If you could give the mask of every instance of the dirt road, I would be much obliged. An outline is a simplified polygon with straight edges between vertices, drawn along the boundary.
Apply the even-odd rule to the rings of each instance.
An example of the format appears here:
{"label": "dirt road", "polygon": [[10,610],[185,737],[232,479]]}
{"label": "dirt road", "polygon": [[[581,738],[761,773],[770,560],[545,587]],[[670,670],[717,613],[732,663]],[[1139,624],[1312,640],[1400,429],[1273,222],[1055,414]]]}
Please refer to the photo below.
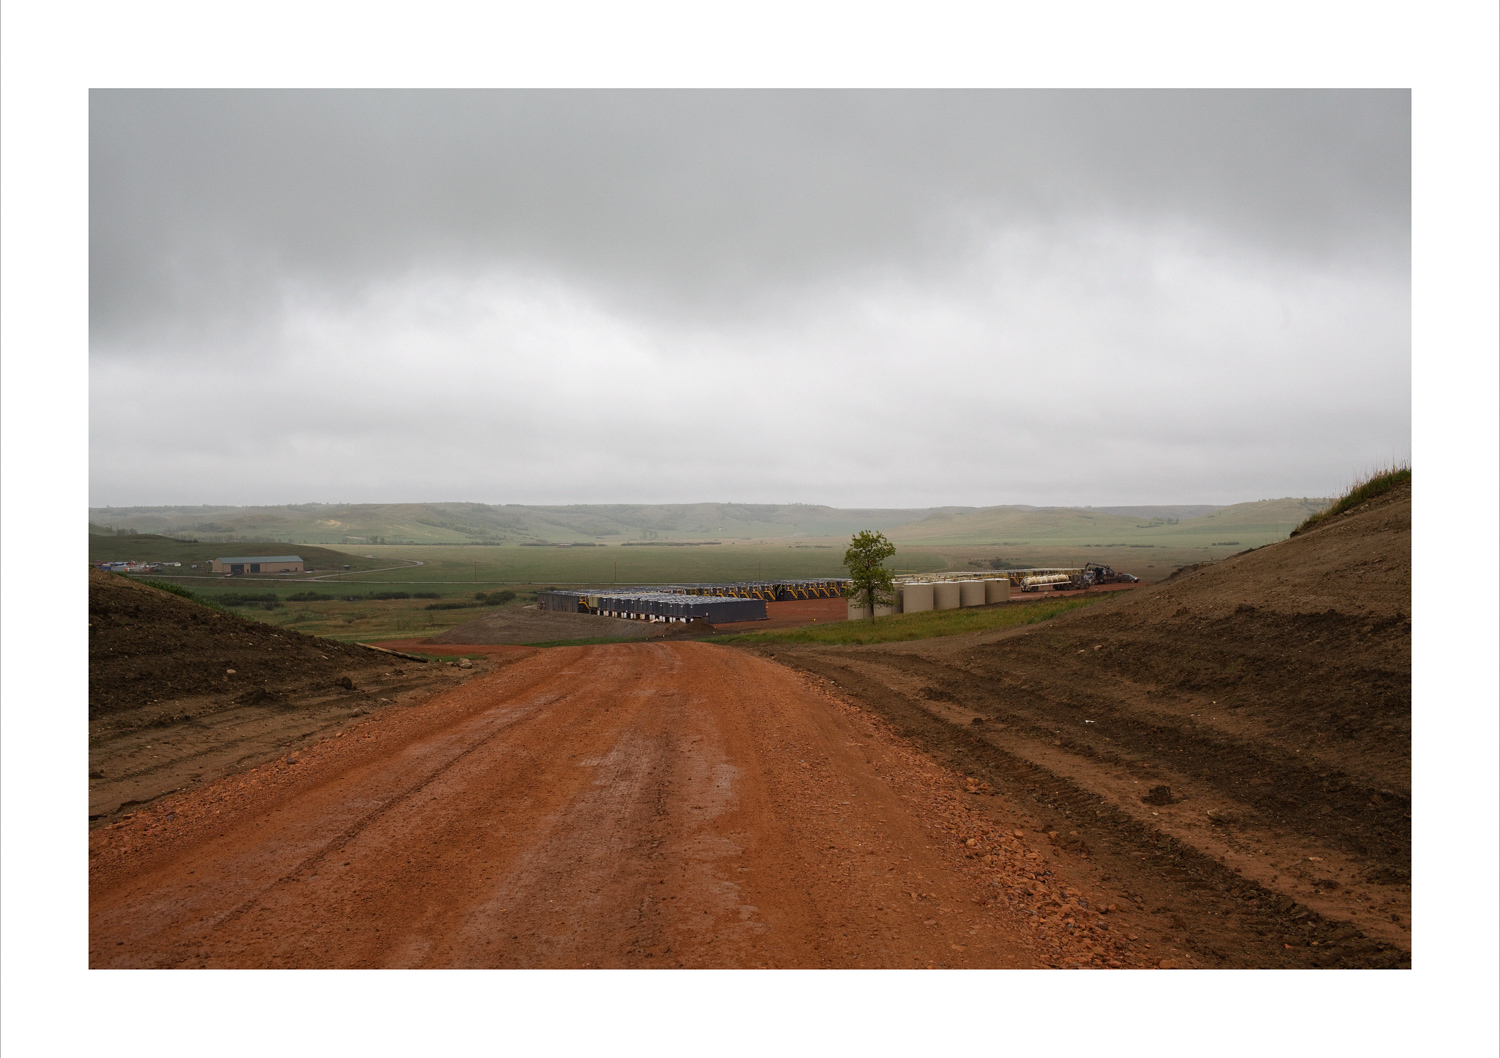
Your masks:
{"label": "dirt road", "polygon": [[981,967],[1141,963],[1080,893],[1057,891],[1043,915],[1023,919],[1003,895],[1018,886],[1046,892],[1042,858],[1020,835],[975,817],[952,773],[934,765],[872,717],[818,689],[815,681],[769,661],[713,645],[681,642],[542,650],[416,706],[390,708],[292,757],[175,797],[90,835],[90,966],[97,967]]}

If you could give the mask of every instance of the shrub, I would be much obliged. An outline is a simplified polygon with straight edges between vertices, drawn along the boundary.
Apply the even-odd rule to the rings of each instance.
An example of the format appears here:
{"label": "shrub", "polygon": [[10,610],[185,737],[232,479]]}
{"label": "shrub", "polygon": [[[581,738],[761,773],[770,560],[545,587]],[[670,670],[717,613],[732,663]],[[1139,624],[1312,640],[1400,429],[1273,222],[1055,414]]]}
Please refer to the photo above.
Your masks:
{"label": "shrub", "polygon": [[482,592],[476,593],[475,598],[487,606],[495,606],[502,605],[516,598],[516,592],[509,590],[502,590],[486,594]]}
{"label": "shrub", "polygon": [[369,597],[378,600],[392,600],[407,599],[411,598],[411,594],[403,591],[382,591],[371,593]]}
{"label": "shrub", "polygon": [[274,593],[253,594],[243,593],[224,593],[217,596],[215,600],[224,606],[245,606],[269,603],[279,605],[279,597]]}
{"label": "shrub", "polygon": [[437,592],[416,592],[412,594],[412,598],[421,599],[435,599],[440,598],[440,594]]}
{"label": "shrub", "polygon": [[319,601],[327,601],[336,598],[333,595],[310,591],[290,595],[287,597],[288,601],[300,602]]}
{"label": "shrub", "polygon": [[448,610],[466,608],[473,608],[482,604],[475,602],[469,602],[440,602],[428,604],[424,609],[431,611],[442,610]]}

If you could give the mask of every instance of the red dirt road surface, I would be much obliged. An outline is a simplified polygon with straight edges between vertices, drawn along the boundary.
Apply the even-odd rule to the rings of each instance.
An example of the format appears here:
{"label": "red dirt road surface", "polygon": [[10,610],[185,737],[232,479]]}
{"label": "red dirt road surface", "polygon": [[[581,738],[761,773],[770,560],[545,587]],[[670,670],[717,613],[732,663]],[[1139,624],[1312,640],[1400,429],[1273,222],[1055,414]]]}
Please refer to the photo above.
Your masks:
{"label": "red dirt road surface", "polygon": [[761,658],[706,644],[679,641],[541,650],[415,706],[390,708],[296,755],[164,800],[90,836],[90,966],[105,967],[1004,967],[1149,964],[1077,893],[1057,892],[1048,927],[1018,916],[1001,896],[1040,855],[1009,830],[975,813],[954,775],[911,748],[879,720],[821,690],[814,680]]}

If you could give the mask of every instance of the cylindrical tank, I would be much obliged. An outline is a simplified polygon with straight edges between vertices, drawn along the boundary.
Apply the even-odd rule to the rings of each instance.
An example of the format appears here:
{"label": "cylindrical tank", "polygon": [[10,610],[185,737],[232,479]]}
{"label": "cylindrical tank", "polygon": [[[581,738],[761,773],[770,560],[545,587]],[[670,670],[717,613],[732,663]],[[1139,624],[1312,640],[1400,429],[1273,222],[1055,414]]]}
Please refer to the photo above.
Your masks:
{"label": "cylindrical tank", "polygon": [[933,598],[933,610],[946,610],[960,608],[960,585],[956,582],[936,582],[932,584]]}
{"label": "cylindrical tank", "polygon": [[902,597],[902,613],[909,613],[934,610],[934,598],[933,585],[929,583],[909,583],[903,586]]}
{"label": "cylindrical tank", "polygon": [[981,606],[986,603],[986,591],[983,581],[972,580],[959,582],[960,592],[960,605],[964,607]]}
{"label": "cylindrical tank", "polygon": [[1069,582],[1070,578],[1067,574],[1041,574],[1024,577],[1022,581],[1022,590],[1029,592],[1048,590],[1056,584]]}
{"label": "cylindrical tank", "polygon": [[898,584],[893,585],[893,596],[894,600],[893,607],[893,613],[899,614],[903,612],[902,603],[902,596],[904,585]]}
{"label": "cylindrical tank", "polygon": [[1008,601],[1010,597],[1010,583],[1008,579],[992,579],[984,582],[985,588],[985,603],[992,603]]}
{"label": "cylindrical tank", "polygon": [[867,616],[867,610],[861,605],[859,605],[852,599],[848,601],[848,620],[852,621],[865,619]]}

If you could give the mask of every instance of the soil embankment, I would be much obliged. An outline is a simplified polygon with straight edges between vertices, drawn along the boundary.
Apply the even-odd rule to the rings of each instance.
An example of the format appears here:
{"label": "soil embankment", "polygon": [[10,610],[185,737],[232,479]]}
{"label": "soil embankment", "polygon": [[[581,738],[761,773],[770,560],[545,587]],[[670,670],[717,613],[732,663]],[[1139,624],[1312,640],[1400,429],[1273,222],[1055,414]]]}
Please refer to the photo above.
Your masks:
{"label": "soil embankment", "polygon": [[997,811],[1048,833],[1054,844],[1043,880],[1074,885],[1143,914],[1141,934],[1172,961],[1195,966],[1409,966],[1411,825],[1410,485],[1396,489],[1293,539],[1237,556],[1033,628],[906,644],[847,648],[777,647],[762,651],[821,678],[959,771],[993,787]]}
{"label": "soil embankment", "polygon": [[418,701],[434,690],[453,685],[477,671],[416,662],[360,647],[280,629],[209,608],[120,576],[89,571],[89,812],[92,827],[163,795],[275,757],[314,740],[363,715],[393,703]]}
{"label": "soil embankment", "polygon": [[1048,890],[1045,915],[1027,919],[1000,896],[1032,882],[1029,868],[1045,858],[1035,840],[975,814],[978,797],[871,717],[812,687],[806,677],[744,653],[697,642],[557,648],[538,652],[411,709],[386,710],[300,754],[170,799],[91,836],[90,965],[96,967],[436,967],[974,967],[1155,964],[1156,954],[1136,949],[1127,922],[1074,889]]}

